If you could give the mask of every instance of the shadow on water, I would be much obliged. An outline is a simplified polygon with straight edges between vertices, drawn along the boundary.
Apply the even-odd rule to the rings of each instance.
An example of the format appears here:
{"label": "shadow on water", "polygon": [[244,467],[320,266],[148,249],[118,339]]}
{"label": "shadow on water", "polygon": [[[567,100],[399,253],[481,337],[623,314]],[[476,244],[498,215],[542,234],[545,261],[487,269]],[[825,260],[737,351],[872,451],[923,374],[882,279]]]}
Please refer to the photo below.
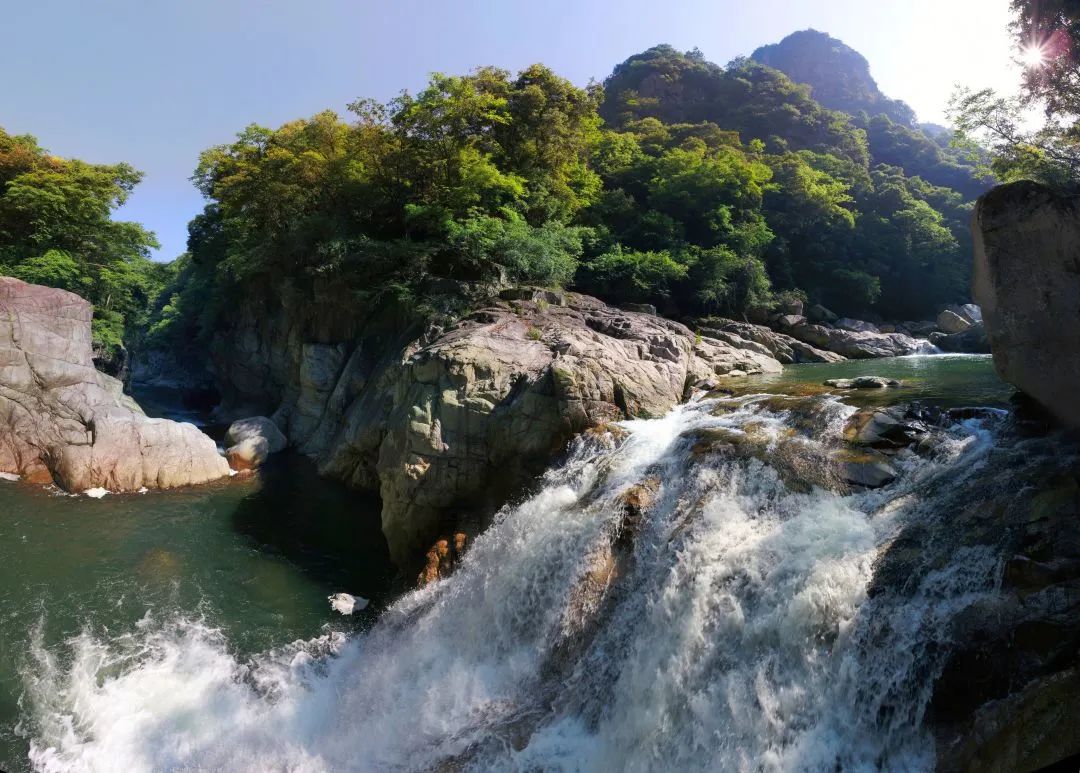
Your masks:
{"label": "shadow on water", "polygon": [[231,519],[234,530],[248,538],[258,550],[281,556],[331,592],[343,591],[364,596],[377,604],[388,601],[402,590],[381,528],[381,501],[376,494],[350,490],[341,484],[319,476],[313,462],[299,453],[287,451],[273,456],[261,470],[255,490],[238,504]]}
{"label": "shadow on water", "polygon": [[[330,592],[343,591],[368,598],[377,606],[387,603],[407,588],[391,561],[381,526],[381,501],[377,494],[350,490],[338,482],[319,476],[312,460],[292,450],[273,455],[259,471],[251,494],[241,500],[230,518],[234,531],[250,540],[257,551],[286,560]],[[213,420],[211,403],[192,399],[184,390],[168,387],[136,385],[131,392],[148,415],[192,422],[220,443],[228,427]]]}

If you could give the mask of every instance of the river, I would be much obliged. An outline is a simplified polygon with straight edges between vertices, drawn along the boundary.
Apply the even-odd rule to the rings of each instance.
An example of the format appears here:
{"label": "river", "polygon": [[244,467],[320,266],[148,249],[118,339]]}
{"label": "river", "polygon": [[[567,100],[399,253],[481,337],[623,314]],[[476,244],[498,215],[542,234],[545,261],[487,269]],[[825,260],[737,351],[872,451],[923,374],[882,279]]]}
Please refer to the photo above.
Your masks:
{"label": "river", "polygon": [[[933,766],[933,747],[921,724],[931,663],[913,657],[934,635],[935,625],[982,594],[993,593],[998,556],[972,548],[917,578],[924,593],[868,598],[875,561],[901,527],[915,519],[931,519],[985,469],[996,443],[994,418],[961,420],[942,432],[933,454],[900,454],[898,482],[877,491],[839,491],[817,486],[784,458],[814,458],[828,449],[857,403],[888,401],[1005,408],[1010,394],[985,357],[940,356],[787,368],[783,375],[749,382],[734,394],[697,400],[657,419],[624,422],[617,435],[583,438],[520,500],[503,509],[451,579],[408,593],[392,568],[378,526],[377,502],[318,478],[306,460],[283,456],[257,476],[184,491],[87,499],[0,480],[0,767],[10,771],[293,770],[924,770]],[[903,388],[846,396],[817,395],[822,379],[863,374],[902,378]],[[656,501],[632,528],[632,547],[613,548],[625,532],[626,493],[644,481],[656,487]],[[325,598],[338,590],[372,598],[372,607],[353,618],[335,614]],[[719,434],[736,439],[733,452],[701,454],[700,443]],[[810,395],[811,411],[763,398],[765,392]],[[875,644],[888,629],[888,649]]]}

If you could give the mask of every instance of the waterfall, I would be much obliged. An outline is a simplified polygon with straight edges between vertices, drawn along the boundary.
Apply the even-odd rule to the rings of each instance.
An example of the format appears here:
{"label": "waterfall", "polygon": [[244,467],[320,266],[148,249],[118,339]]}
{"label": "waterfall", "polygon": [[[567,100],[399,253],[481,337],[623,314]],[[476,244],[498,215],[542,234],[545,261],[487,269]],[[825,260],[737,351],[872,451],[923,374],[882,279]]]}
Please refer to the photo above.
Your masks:
{"label": "waterfall", "polygon": [[993,589],[998,559],[990,550],[965,547],[944,564],[929,557],[905,582],[904,592],[874,591],[875,561],[911,520],[941,518],[942,503],[976,473],[993,444],[993,432],[973,419],[944,432],[932,453],[897,455],[898,482],[876,491],[851,491],[831,484],[826,460],[852,408],[831,397],[788,399],[756,395],[694,401],[659,419],[637,420],[582,437],[521,501],[506,506],[472,545],[454,576],[402,597],[367,631],[350,637],[330,634],[248,658],[237,658],[223,635],[199,619],[148,615],[133,632],[111,636],[87,630],[61,654],[36,643],[23,697],[32,764],[42,771],[261,770],[317,771],[420,770],[931,770],[935,751],[922,722],[938,660],[934,643],[945,620]]}

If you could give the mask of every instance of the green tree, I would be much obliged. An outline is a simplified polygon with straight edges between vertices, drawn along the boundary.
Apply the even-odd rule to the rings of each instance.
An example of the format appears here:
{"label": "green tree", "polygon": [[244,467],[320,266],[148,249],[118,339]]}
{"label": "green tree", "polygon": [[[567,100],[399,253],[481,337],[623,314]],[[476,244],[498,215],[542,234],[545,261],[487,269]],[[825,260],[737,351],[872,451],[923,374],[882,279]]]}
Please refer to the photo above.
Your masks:
{"label": "green tree", "polygon": [[141,174],[127,164],[103,165],[63,159],[47,154],[30,135],[13,136],[0,129],[0,272],[29,281],[67,289],[84,296],[94,304],[94,334],[97,344],[116,348],[140,326],[162,282],[161,269],[149,259],[150,250],[158,245],[154,235],[135,223],[112,220],[112,214],[121,206],[141,179]]}

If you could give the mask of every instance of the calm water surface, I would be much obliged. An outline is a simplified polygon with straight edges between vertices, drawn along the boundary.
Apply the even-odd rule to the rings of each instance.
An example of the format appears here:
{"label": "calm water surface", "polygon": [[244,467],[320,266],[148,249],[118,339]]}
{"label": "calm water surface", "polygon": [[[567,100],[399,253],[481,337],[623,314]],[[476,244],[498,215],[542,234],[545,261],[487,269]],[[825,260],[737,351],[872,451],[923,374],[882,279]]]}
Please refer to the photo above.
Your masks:
{"label": "calm water surface", "polygon": [[[35,636],[49,649],[87,629],[96,635],[129,631],[146,615],[163,619],[176,614],[201,617],[224,632],[239,654],[261,651],[300,638],[307,639],[329,630],[351,630],[370,623],[376,608],[396,594],[394,572],[379,525],[379,501],[317,477],[309,460],[283,453],[257,476],[235,478],[183,491],[107,496],[98,500],[0,480],[0,771],[25,770],[26,744],[19,721],[24,669],[32,668],[28,650]],[[367,612],[347,619],[330,610],[326,595],[342,590],[374,600]],[[167,405],[160,394],[142,401],[148,413],[161,413]]]}

